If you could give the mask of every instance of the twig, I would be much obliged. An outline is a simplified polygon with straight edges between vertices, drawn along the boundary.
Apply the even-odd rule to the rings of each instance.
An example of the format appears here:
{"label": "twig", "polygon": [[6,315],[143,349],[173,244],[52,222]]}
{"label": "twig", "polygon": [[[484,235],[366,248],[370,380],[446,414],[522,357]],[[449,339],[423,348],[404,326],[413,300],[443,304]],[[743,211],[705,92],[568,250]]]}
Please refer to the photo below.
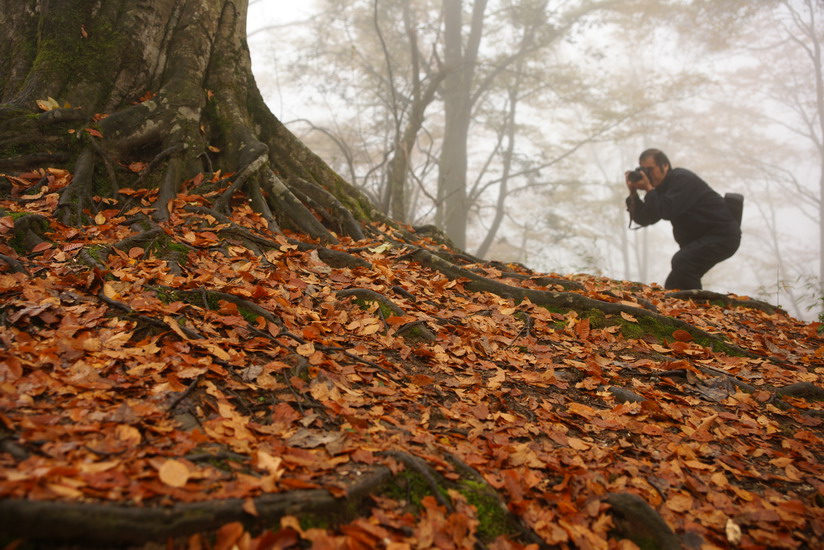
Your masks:
{"label": "twig", "polygon": [[177,405],[190,395],[203,377],[203,374],[201,374],[196,377],[182,393],[172,402],[168,408],[168,411],[171,413]]}

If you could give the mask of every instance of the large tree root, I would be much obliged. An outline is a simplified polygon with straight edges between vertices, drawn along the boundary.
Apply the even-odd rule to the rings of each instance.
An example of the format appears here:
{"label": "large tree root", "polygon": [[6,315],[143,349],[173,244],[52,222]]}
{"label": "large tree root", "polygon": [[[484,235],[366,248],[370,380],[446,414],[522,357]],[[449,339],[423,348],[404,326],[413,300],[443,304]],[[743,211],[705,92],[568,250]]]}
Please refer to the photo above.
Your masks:
{"label": "large tree root", "polygon": [[98,297],[104,302],[114,308],[122,311],[128,316],[136,320],[163,330],[167,330],[175,332],[182,332],[187,338],[197,340],[202,339],[203,336],[190,328],[183,326],[173,326],[169,323],[149,316],[134,313],[130,306],[112,299],[100,293]]}
{"label": "large tree root", "polygon": [[644,309],[617,303],[595,300],[582,295],[569,292],[562,292],[527,289],[510,285],[481,276],[469,270],[450,263],[429,251],[422,248],[417,248],[407,256],[412,260],[439,271],[451,279],[467,278],[465,287],[472,291],[487,292],[518,302],[528,300],[536,305],[569,309],[585,312],[593,310],[599,310],[606,314],[618,314],[625,313],[638,318],[647,318],[661,325],[671,327],[673,331],[679,329],[687,332],[711,346],[726,349],[735,354],[750,357],[757,357],[750,352],[681,320],[669,317]]}
{"label": "large tree root", "polygon": [[14,273],[23,273],[27,275],[31,275],[30,274],[27,269],[17,260],[6,255],[0,254],[0,262],[2,262],[9,266],[10,270]]}
{"label": "large tree root", "polygon": [[30,252],[38,245],[45,242],[45,234],[50,226],[49,220],[44,216],[37,214],[27,214],[15,220],[11,244],[19,252]]}
{"label": "large tree root", "polygon": [[[229,225],[217,231],[221,237],[240,239],[248,246],[260,249],[280,249],[283,244],[257,234],[246,228],[234,223],[230,218],[208,207],[186,206],[187,211],[199,213],[213,217],[223,225]],[[317,251],[319,259],[331,267],[341,268],[346,267],[352,268],[357,267],[370,268],[371,264],[367,261],[341,250],[332,249],[290,238],[286,241],[291,245],[297,246],[298,251]]]}
{"label": "large tree root", "polygon": [[714,302],[722,303],[729,306],[736,307],[742,307],[759,310],[769,314],[774,314],[782,310],[781,308],[759,300],[749,299],[744,300],[730,297],[731,296],[706,290],[682,290],[667,293],[668,297],[695,301]]}
{"label": "large tree root", "polygon": [[678,537],[661,517],[648,503],[638,496],[630,493],[608,494],[604,499],[611,507],[610,511],[615,521],[615,531],[622,537],[632,541],[641,548],[654,548],[660,550],[681,550],[682,546]]}
{"label": "large tree root", "polygon": [[137,547],[148,542],[162,542],[171,538],[212,531],[227,523],[240,521],[248,529],[257,531],[275,525],[278,519],[286,515],[304,515],[322,518],[336,518],[344,509],[357,510],[368,495],[373,493],[391,478],[391,472],[385,467],[377,467],[358,476],[357,482],[349,486],[346,498],[336,498],[324,490],[302,490],[263,495],[253,499],[257,517],[243,510],[244,500],[236,499],[178,504],[168,507],[137,507],[114,504],[100,504],[36,501],[8,499],[0,500],[0,532],[12,537],[23,537],[55,543],[69,543],[77,541],[87,545],[121,548]]}
{"label": "large tree root", "polygon": [[362,240],[364,236],[361,226],[355,219],[350,210],[345,207],[335,196],[321,186],[297,177],[288,179],[287,185],[294,190],[298,191],[319,206],[329,222],[336,224],[339,228],[339,234],[350,236],[354,240]]}

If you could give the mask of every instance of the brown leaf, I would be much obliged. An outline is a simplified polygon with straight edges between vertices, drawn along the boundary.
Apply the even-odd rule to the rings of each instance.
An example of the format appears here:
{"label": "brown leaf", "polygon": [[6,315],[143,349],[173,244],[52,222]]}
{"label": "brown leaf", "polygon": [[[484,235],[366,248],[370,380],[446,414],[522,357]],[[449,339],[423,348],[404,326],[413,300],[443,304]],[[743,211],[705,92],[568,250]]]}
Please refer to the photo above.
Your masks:
{"label": "brown leaf", "polygon": [[253,516],[258,517],[259,515],[255,503],[254,499],[250,498],[246,498],[243,503],[242,508],[245,512]]}
{"label": "brown leaf", "polygon": [[179,488],[184,487],[189,480],[190,474],[188,467],[183,463],[174,459],[168,459],[163,463],[158,472],[159,477],[162,482],[172,487]]}
{"label": "brown leaf", "polygon": [[679,341],[684,342],[688,342],[694,340],[694,337],[688,332],[682,329],[676,329],[672,334],[673,338]]}

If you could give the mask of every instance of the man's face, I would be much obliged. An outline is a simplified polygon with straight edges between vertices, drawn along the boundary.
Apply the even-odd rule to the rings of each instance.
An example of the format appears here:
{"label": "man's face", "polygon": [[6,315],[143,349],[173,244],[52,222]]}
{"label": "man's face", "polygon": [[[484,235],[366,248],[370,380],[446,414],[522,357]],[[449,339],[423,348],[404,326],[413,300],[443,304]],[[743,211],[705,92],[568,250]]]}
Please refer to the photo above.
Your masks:
{"label": "man's face", "polygon": [[668,166],[661,167],[656,164],[653,157],[650,156],[640,161],[640,166],[646,174],[653,188],[658,187],[663,181],[669,169]]}

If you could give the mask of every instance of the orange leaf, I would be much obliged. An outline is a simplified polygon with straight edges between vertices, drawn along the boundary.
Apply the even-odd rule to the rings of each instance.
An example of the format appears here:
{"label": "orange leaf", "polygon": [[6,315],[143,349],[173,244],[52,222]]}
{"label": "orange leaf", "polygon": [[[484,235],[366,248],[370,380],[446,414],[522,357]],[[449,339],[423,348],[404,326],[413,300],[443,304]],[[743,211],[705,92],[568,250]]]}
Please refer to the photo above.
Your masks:
{"label": "orange leaf", "polygon": [[312,356],[315,352],[315,348],[313,342],[307,342],[296,347],[295,351],[301,356],[308,357]]}
{"label": "orange leaf", "polygon": [[629,322],[636,323],[638,322],[636,318],[630,314],[625,312],[621,312],[620,314],[622,318]]}
{"label": "orange leaf", "polygon": [[242,507],[245,512],[253,516],[258,517],[259,514],[256,508],[255,502],[252,498],[248,498],[244,500]]}
{"label": "orange leaf", "polygon": [[575,330],[579,338],[583,339],[587,339],[590,333],[590,321],[587,317],[587,319],[583,319],[577,323]]}
{"label": "orange leaf", "polygon": [[679,341],[684,342],[688,342],[693,340],[694,338],[690,333],[686,331],[681,329],[676,329],[672,334],[673,338]]}
{"label": "orange leaf", "polygon": [[160,480],[167,485],[177,488],[184,487],[188,481],[190,475],[188,467],[183,463],[174,459],[169,459],[161,466],[158,472]]}
{"label": "orange leaf", "polygon": [[676,494],[666,501],[666,506],[671,510],[677,512],[685,512],[693,508],[694,502],[691,496],[682,493],[680,494]]}
{"label": "orange leaf", "polygon": [[3,358],[0,362],[0,381],[6,380],[13,381],[19,379],[23,373],[21,362],[15,357],[10,355]]}
{"label": "orange leaf", "polygon": [[217,550],[229,550],[235,546],[244,533],[244,528],[241,522],[233,522],[223,526],[218,530],[214,548]]}
{"label": "orange leaf", "polygon": [[[186,340],[190,339],[181,328],[179,325],[178,321],[169,316],[164,316],[164,322],[168,325],[170,329],[174,331],[177,335]],[[215,348],[218,348],[213,344],[211,345]],[[204,346],[211,350],[208,346]],[[225,354],[222,350],[220,351]]]}

